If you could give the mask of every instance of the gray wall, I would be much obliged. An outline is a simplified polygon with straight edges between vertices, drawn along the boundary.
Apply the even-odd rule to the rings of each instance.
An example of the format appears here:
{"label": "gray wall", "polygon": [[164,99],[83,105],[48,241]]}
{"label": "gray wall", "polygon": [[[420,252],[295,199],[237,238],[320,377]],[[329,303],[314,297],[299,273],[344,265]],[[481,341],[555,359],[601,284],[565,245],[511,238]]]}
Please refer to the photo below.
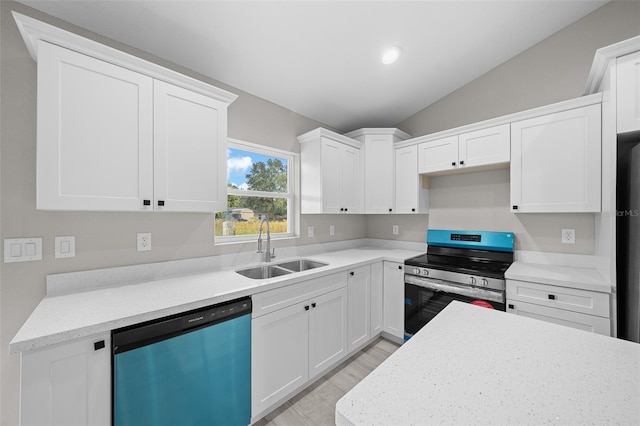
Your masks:
{"label": "gray wall", "polygon": [[[215,247],[212,242],[212,216],[197,214],[63,213],[35,211],[36,63],[30,58],[10,13],[15,10],[203,80],[241,96],[229,109],[229,137],[299,152],[295,136],[322,125],[258,98],[154,57],[77,28],[14,2],[0,0],[0,238],[44,237],[43,261],[0,265],[0,363],[1,369],[0,424],[18,424],[19,358],[8,354],[8,343],[44,295],[46,274],[255,250],[254,244]],[[595,48],[638,34],[638,5],[615,2],[602,8],[397,126],[415,136],[581,95]],[[276,243],[276,247],[353,239],[366,237],[423,241],[426,227],[483,227],[516,231],[519,249],[593,253],[593,215],[511,215],[508,211],[508,178],[505,170],[431,179],[431,214],[411,216],[342,216],[310,215],[301,217],[301,238]],[[57,235],[76,235],[77,254],[75,258],[54,260],[52,239]],[[135,249],[135,234],[140,231],[153,232],[153,251],[138,253]],[[576,227],[578,244],[572,247],[558,244],[561,227]],[[308,239],[305,230],[307,225],[315,225],[316,238]],[[392,224],[400,225],[400,236],[391,235]],[[330,224],[336,225],[336,236],[329,237]]]}

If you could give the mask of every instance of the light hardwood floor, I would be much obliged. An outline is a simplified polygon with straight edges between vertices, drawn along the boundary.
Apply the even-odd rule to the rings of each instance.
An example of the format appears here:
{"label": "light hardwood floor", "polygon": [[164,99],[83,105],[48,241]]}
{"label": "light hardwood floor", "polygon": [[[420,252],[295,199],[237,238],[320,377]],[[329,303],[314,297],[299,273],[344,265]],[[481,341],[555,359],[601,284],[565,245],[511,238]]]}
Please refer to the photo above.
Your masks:
{"label": "light hardwood floor", "polygon": [[338,400],[394,352],[399,346],[392,342],[380,338],[358,352],[325,375],[313,384],[256,423],[255,426],[306,426],[335,425],[335,405]]}

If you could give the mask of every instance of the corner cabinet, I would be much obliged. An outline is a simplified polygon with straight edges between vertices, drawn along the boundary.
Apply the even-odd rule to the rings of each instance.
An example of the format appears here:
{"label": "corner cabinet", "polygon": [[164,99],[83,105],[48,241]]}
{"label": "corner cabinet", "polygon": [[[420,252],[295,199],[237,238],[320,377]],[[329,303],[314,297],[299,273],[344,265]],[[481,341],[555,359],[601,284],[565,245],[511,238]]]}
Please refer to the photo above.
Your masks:
{"label": "corner cabinet", "polygon": [[97,425],[111,426],[111,354],[110,333],[22,353],[21,358],[20,421],[23,425]]}
{"label": "corner cabinet", "polygon": [[17,25],[33,58],[38,64],[37,88],[37,208],[43,210],[89,211],[131,211],[212,212],[226,209],[226,161],[227,107],[237,96],[218,88],[26,16],[14,13]]}
{"label": "corner cabinet", "polygon": [[640,52],[636,52],[617,58],[617,132],[622,133],[640,130]]}
{"label": "corner cabinet", "polygon": [[298,137],[301,156],[301,214],[350,214],[363,212],[363,161],[360,150],[362,143],[322,128],[319,128]]}
{"label": "corner cabinet", "polygon": [[599,212],[601,204],[601,105],[601,103],[511,123],[511,211],[516,213],[545,212]]}

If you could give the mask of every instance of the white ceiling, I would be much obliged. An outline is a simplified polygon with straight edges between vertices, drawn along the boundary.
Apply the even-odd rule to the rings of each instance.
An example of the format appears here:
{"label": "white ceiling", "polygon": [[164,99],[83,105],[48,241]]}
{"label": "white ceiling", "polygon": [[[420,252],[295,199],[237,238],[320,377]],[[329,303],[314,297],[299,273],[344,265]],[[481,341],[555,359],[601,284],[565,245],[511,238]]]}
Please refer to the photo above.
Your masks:
{"label": "white ceiling", "polygon": [[[97,33],[156,55],[343,131],[364,127],[388,127],[398,123],[608,2],[591,0],[431,1],[181,1],[25,0],[20,2]],[[401,46],[403,54],[393,65],[383,65],[380,60],[383,48],[393,45]]]}

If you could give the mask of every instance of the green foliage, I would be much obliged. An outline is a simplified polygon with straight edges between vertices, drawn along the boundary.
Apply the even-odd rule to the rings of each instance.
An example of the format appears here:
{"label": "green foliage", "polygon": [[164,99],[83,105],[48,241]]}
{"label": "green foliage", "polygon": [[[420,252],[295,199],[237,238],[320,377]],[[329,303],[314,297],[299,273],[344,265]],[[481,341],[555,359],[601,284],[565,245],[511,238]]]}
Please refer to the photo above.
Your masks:
{"label": "green foliage", "polygon": [[[253,163],[251,170],[246,174],[248,189],[257,191],[274,192],[287,192],[287,166],[279,159],[269,159],[266,163],[262,162]],[[271,220],[286,218],[287,214],[287,200],[282,198],[252,197],[246,197],[238,196],[238,203],[235,207],[243,206],[250,209],[257,213],[265,214],[266,213]],[[230,210],[232,207],[230,198],[228,203]]]}

